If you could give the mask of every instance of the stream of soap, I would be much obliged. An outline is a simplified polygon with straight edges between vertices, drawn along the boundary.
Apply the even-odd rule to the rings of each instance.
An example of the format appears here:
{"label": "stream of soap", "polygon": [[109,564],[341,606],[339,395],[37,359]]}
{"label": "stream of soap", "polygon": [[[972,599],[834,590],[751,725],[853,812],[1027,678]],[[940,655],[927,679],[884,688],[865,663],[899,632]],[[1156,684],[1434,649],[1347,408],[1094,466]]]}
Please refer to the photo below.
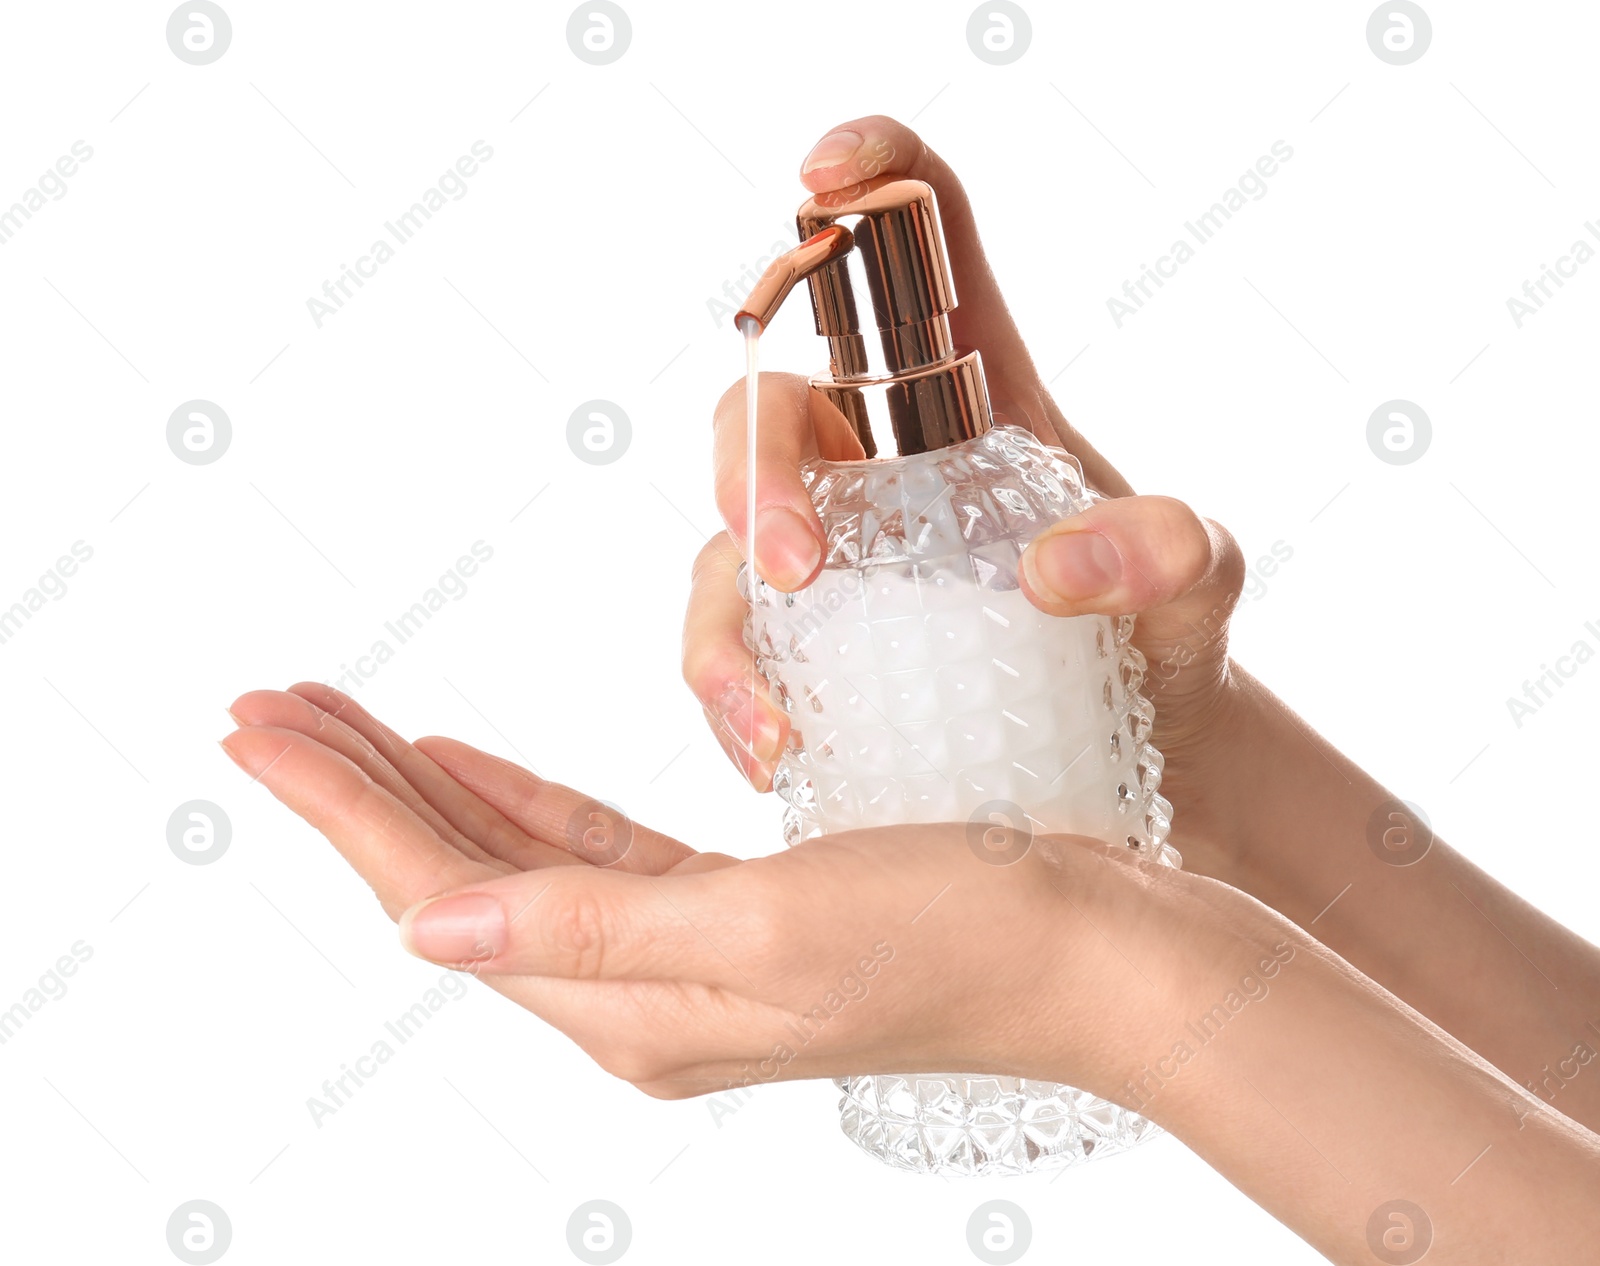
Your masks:
{"label": "stream of soap", "polygon": [[[750,595],[754,596],[758,575],[756,563],[756,462],[758,427],[758,355],[760,324],[754,317],[746,316],[739,323],[745,339],[746,361],[747,455],[746,470],[746,557]],[[750,743],[752,750],[755,736],[756,710],[752,705]],[[752,662],[752,690],[754,694],[754,666]]]}

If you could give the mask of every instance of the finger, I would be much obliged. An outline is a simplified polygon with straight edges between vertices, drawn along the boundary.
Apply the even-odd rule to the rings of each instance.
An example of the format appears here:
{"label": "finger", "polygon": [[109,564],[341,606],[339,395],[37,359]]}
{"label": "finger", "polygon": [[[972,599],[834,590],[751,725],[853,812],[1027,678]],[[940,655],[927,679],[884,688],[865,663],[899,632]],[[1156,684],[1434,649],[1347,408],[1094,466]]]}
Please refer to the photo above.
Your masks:
{"label": "finger", "polygon": [[229,757],[284,804],[325,835],[372,888],[389,916],[396,919],[409,907],[433,894],[496,876],[489,866],[462,856],[421,819],[346,757],[298,731],[253,725],[230,733],[221,743]]}
{"label": "finger", "polygon": [[1158,643],[1191,637],[1201,621],[1210,620],[1213,630],[1226,621],[1240,595],[1244,568],[1239,548],[1225,528],[1201,519],[1183,502],[1159,496],[1135,496],[1101,502],[1048,528],[1029,545],[1021,559],[1018,576],[1024,593],[1038,608],[1055,615],[1139,613],[1145,638]]}
{"label": "finger", "polygon": [[511,869],[459,830],[426,799],[368,739],[335,715],[296,693],[264,690],[245,693],[229,705],[228,711],[241,725],[273,727],[298,731],[346,757],[467,857],[494,864],[497,869]]}
{"label": "finger", "polygon": [[416,746],[467,792],[481,799],[544,848],[558,851],[565,858],[637,873],[657,875],[696,855],[693,849],[672,838],[626,819],[611,822],[611,835],[600,854],[583,846],[592,825],[589,812],[598,808],[615,813],[581,792],[539,777],[514,764],[453,739],[431,736],[418,739]]}
{"label": "finger", "polygon": [[680,1098],[741,1085],[740,1070],[772,1055],[770,1032],[788,1018],[785,1013],[711,987],[672,981],[605,980],[585,981],[524,975],[483,977],[485,984],[530,1010],[567,1036],[605,1071],[659,1098]]}
{"label": "finger", "polygon": [[475,970],[485,975],[515,974],[578,980],[646,980],[687,982],[743,992],[753,991],[759,952],[752,939],[761,923],[735,867],[667,879],[586,868],[561,868],[477,882],[409,908],[399,922],[403,945],[417,956],[447,964],[475,958]]}
{"label": "finger", "polygon": [[[819,569],[826,541],[800,474],[802,461],[818,455],[834,460],[861,459],[865,453],[845,418],[801,377],[793,374],[761,374],[758,410],[758,439],[755,469],[758,573],[771,584],[787,592],[803,587]],[[747,557],[748,416],[745,383],[741,379],[726,391],[714,411],[714,477],[717,506],[737,545]]]}
{"label": "finger", "polygon": [[765,793],[771,790],[777,765],[777,761],[761,761],[756,759],[745,746],[734,741],[728,730],[709,709],[702,708],[703,714],[714,737],[725,754],[752,787],[759,792]]}
{"label": "finger", "polygon": [[290,692],[345,723],[384,756],[423,800],[460,835],[480,845],[485,852],[519,870],[573,863],[567,851],[531,837],[491,805],[476,797],[439,767],[436,762],[378,719],[350,696],[320,683],[304,682],[292,686]]}
{"label": "finger", "polygon": [[694,854],[683,862],[671,867],[667,873],[674,875],[695,874],[742,864],[740,859],[726,854],[711,852],[703,852]]}
{"label": "finger", "polygon": [[695,560],[683,637],[682,670],[686,683],[702,705],[721,743],[725,738],[749,757],[753,765],[774,761],[781,755],[788,735],[788,717],[772,702],[765,682],[758,677],[753,657],[743,638],[747,607],[734,586],[737,561],[725,534],[719,534],[704,546]]}
{"label": "finger", "polygon": [[956,174],[913,130],[891,118],[875,114],[840,124],[818,142],[802,164],[801,181],[815,193],[845,190],[876,175],[896,175],[924,181],[933,187],[947,243],[958,305],[951,315],[952,334],[958,346],[982,348],[985,371],[998,419],[1024,426],[1077,455],[1091,484],[1110,496],[1126,496],[1133,490],[1116,470],[1065,418],[1049,395],[1011,315],[987,260],[969,198]]}

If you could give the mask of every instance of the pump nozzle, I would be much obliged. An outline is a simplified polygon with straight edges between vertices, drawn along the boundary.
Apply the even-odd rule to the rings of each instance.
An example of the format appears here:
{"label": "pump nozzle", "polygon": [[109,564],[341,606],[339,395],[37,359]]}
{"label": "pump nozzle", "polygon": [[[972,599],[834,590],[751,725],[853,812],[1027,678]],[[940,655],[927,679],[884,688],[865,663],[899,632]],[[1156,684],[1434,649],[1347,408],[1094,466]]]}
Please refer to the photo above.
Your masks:
{"label": "pump nozzle", "polygon": [[954,346],[949,316],[957,300],[933,189],[923,181],[882,174],[846,189],[814,195],[799,208],[796,221],[803,243],[778,258],[759,280],[736,317],[741,329],[748,318],[763,330],[796,282],[808,278],[816,331],[829,342],[829,373],[810,378],[810,385],[832,403],[856,432],[867,459],[910,456],[958,444],[990,429],[992,416],[978,351]]}
{"label": "pump nozzle", "polygon": [[852,249],[854,240],[850,230],[841,225],[830,225],[776,258],[758,280],[735,318],[735,325],[741,328],[745,318],[753,318],[763,332],[794,285]]}

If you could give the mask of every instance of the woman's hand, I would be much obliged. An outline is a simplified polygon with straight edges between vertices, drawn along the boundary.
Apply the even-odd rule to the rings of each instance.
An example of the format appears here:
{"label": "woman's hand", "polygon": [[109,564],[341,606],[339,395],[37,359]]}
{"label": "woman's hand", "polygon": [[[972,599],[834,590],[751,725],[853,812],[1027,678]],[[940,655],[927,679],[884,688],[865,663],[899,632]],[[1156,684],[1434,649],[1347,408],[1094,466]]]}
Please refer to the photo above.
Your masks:
{"label": "woman's hand", "polygon": [[[1519,898],[1443,842],[1390,791],[1337,750],[1227,656],[1228,621],[1241,592],[1243,561],[1229,534],[1174,500],[1133,495],[1127,482],[1062,415],[1042,383],[987,266],[967,198],[954,174],[910,130],[888,118],[871,117],[844,124],[845,142],[824,138],[807,161],[801,178],[812,191],[839,189],[884,172],[924,179],[937,191],[960,303],[950,316],[957,344],[982,347],[997,416],[1077,455],[1089,483],[1109,499],[1042,532],[1022,556],[1020,584],[1032,602],[1051,613],[1138,614],[1134,642],[1149,664],[1143,689],[1155,706],[1154,743],[1166,759],[1161,790],[1176,806],[1172,839],[1187,869],[1226,882],[1277,909],[1521,1083],[1548,1088],[1561,1112],[1600,1129],[1600,1076],[1564,1082],[1550,1075],[1551,1064],[1594,1038],[1600,1015],[1600,951]],[[697,558],[685,632],[683,672],[729,754],[758,789],[767,789],[787,735],[787,719],[759,689],[742,633],[745,609],[733,586],[739,549],[723,534]],[[813,579],[820,566],[821,530],[798,474],[804,459],[863,456],[842,418],[798,376],[763,376],[757,479],[759,570],[770,583],[790,591]],[[744,539],[746,446],[743,387],[739,383],[722,398],[715,415],[716,499],[736,541]],[[1409,846],[1397,855],[1388,843],[1395,837]]]}
{"label": "woman's hand", "polygon": [[606,1069],[662,1099],[792,1078],[959,1069],[1067,1082],[1139,1110],[1174,1132],[1238,1187],[1338,1263],[1371,1262],[1399,1204],[1453,1262],[1576,1261],[1600,1233],[1600,1140],[1513,1083],[1277,914],[1228,886],[1089,841],[1005,835],[998,855],[958,826],[906,827],[826,837],[750,862],[704,853],[619,818],[596,802],[450,739],[407,743],[338,691],[304,684],[289,692],[251,692],[230,708],[243,727],[223,741],[231,758],[330,839],[373,888],[414,953],[471,973],[564,1031]]}
{"label": "woman's hand", "polygon": [[674,1098],[778,1079],[837,1076],[878,1069],[1022,1074],[1110,1093],[1178,1012],[1173,991],[1227,939],[1187,885],[1199,882],[1093,842],[1006,834],[999,854],[960,825],[907,827],[837,835],[750,862],[704,853],[628,821],[583,795],[458,742],[432,737],[410,745],[337,690],[303,683],[290,692],[252,691],[230,708],[242,727],[223,742],[230,757],[326,836],[372,887],[413,953],[467,971],[568,1034],[603,1067],[657,1097]]}
{"label": "woman's hand", "polygon": [[[967,197],[957,177],[911,130],[889,118],[874,116],[843,124],[817,144],[803,167],[802,180],[813,193],[838,190],[883,173],[924,180],[936,190],[960,303],[949,316],[957,345],[981,348],[997,422],[1017,424],[1078,457],[1089,485],[1109,500],[1043,531],[1022,556],[1020,586],[1034,604],[1055,615],[1138,613],[1134,642],[1149,664],[1144,690],[1156,707],[1154,742],[1165,758],[1164,792],[1180,807],[1174,839],[1190,868],[1219,874],[1227,861],[1217,846],[1224,808],[1209,791],[1229,758],[1231,682],[1226,629],[1243,584],[1244,564],[1230,534],[1170,497],[1134,496],[1130,485],[1066,419],[1046,390],[989,269]],[[726,752],[758,790],[767,790],[787,736],[788,720],[757,683],[742,633],[745,608],[733,584],[746,534],[746,424],[743,382],[726,392],[714,413],[716,500],[730,531],[711,540],[696,560],[684,638],[683,672]],[[802,588],[819,572],[825,541],[798,471],[806,459],[859,460],[864,452],[843,417],[797,375],[763,374],[756,474],[758,571],[785,592]]]}

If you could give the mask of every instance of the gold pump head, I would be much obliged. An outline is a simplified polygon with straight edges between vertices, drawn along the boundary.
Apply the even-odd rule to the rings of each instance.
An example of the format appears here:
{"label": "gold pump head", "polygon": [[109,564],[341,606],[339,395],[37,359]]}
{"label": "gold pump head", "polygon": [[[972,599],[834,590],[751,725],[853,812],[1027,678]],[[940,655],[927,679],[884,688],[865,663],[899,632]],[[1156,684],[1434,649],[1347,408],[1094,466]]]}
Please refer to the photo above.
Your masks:
{"label": "gold pump head", "polygon": [[801,205],[796,217],[802,244],[776,259],[756,285],[736,319],[754,317],[763,330],[799,279],[808,280],[817,333],[829,340],[830,372],[810,380],[852,423],[868,457],[909,456],[961,442],[987,431],[992,421],[979,353],[953,345],[948,315],[957,302],[934,192],[924,181],[881,175],[845,190],[816,195]]}

